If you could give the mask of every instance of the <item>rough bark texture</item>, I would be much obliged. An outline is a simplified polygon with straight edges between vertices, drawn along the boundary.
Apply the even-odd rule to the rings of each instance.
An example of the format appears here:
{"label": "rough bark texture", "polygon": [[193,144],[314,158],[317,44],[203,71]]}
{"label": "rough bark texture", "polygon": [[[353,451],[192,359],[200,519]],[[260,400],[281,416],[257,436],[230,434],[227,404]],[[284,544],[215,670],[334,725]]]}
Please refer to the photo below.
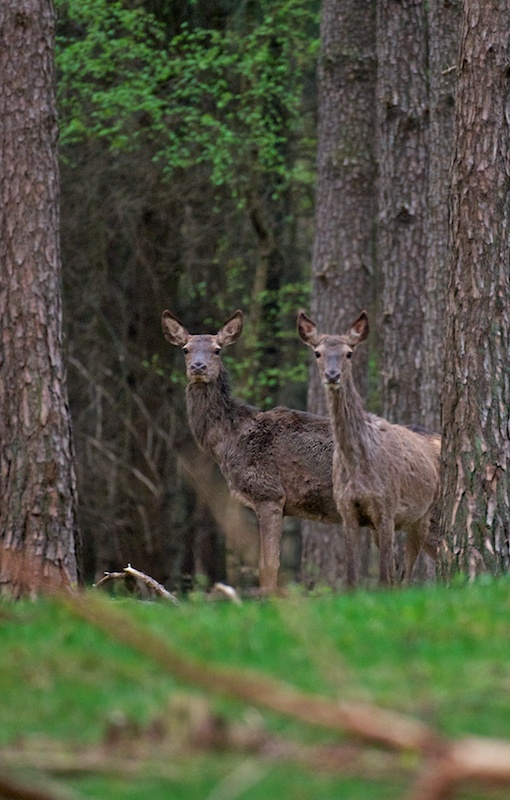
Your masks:
{"label": "rough bark texture", "polygon": [[431,431],[440,431],[440,400],[443,365],[442,341],[446,286],[446,273],[448,254],[448,197],[449,175],[453,152],[454,118],[454,101],[461,0],[429,0],[428,9],[429,37],[429,82],[430,134],[428,184],[428,217],[423,346],[422,407],[422,424]]}
{"label": "rough bark texture", "polygon": [[[341,334],[361,309],[372,307],[373,275],[373,251],[376,208],[374,140],[375,120],[375,2],[371,0],[323,0],[321,23],[321,50],[318,68],[318,149],[315,236],[313,259],[311,312],[321,329]],[[335,585],[342,574],[342,542],[337,527],[305,522],[303,530],[302,568],[304,578],[310,584],[319,582]],[[308,409],[317,414],[327,414],[324,394],[314,367],[310,374]],[[363,355],[356,367],[356,382],[364,395],[367,387],[367,353]]]}
{"label": "rough bark texture", "polygon": [[496,574],[510,568],[510,497],[508,473],[510,465],[510,373],[509,369],[510,315],[508,300],[510,296],[510,191],[510,39],[510,7],[505,0],[463,0],[456,106],[456,136],[450,200],[452,254],[449,267],[446,309],[445,370],[443,392],[442,528],[450,547],[443,553],[442,571],[446,579],[459,569],[473,575],[484,568]]}
{"label": "rough bark texture", "polygon": [[3,426],[0,447],[0,593],[13,596],[34,595],[43,588],[53,589],[77,583],[77,534],[71,435],[62,352],[58,193],[57,128],[54,95],[54,11],[50,0],[4,0],[0,5],[0,72],[3,81],[0,96],[0,189],[1,193],[0,250],[2,277],[0,288],[0,417]]}
{"label": "rough bark texture", "polygon": [[379,294],[380,378],[382,416],[393,422],[413,423],[421,420],[421,371],[423,363],[423,313],[427,240],[428,126],[426,4],[424,0],[382,0],[378,5],[377,51],[378,55],[378,99],[379,224],[377,252],[380,276]]}

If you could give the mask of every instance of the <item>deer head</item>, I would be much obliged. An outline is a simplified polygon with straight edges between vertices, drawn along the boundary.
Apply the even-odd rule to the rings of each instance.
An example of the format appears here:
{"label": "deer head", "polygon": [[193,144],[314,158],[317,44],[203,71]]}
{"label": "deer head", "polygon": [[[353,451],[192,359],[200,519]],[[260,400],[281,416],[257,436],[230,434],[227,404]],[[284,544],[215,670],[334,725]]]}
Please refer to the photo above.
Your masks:
{"label": "deer head", "polygon": [[316,324],[301,310],[298,315],[297,323],[299,336],[303,342],[313,349],[317,362],[322,383],[331,388],[339,388],[351,370],[350,360],[357,345],[367,338],[369,330],[369,325],[367,313],[363,310],[353,323],[345,335],[331,335],[318,333]]}
{"label": "deer head", "polygon": [[206,334],[191,335],[178,319],[170,311],[164,310],[162,317],[162,327],[164,336],[171,344],[181,347],[185,357],[186,374],[190,383],[211,383],[217,379],[220,373],[222,348],[234,343],[241,336],[243,323],[243,316],[240,310],[236,311],[214,335]]}

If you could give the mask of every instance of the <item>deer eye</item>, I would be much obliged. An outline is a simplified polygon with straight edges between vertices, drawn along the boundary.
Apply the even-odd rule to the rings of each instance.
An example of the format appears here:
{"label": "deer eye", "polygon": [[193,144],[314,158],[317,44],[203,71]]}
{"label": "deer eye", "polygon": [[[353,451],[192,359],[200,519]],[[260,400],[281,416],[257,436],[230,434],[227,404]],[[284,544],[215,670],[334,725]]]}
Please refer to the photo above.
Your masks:
{"label": "deer eye", "polygon": [[186,356],[188,353],[189,352],[187,347],[183,347],[182,350],[182,351]]}
{"label": "deer eye", "polygon": [[314,354],[317,359],[319,359],[321,357],[321,353],[318,351],[314,351]]}
{"label": "deer eye", "polygon": [[350,351],[346,353],[346,357],[347,359],[351,359],[353,354],[353,351]]}
{"label": "deer eye", "polygon": [[214,351],[216,355],[219,355],[221,352],[221,348],[217,347]]}

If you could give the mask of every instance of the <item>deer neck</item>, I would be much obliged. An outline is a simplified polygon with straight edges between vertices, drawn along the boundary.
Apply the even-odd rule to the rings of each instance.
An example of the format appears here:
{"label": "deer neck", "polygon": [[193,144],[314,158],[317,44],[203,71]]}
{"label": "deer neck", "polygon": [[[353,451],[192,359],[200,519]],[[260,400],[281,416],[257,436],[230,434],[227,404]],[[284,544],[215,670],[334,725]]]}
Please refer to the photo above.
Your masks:
{"label": "deer neck", "polygon": [[234,427],[235,421],[239,414],[239,404],[231,394],[227,371],[222,367],[217,380],[209,383],[189,383],[186,390],[186,400],[189,426],[194,437],[200,447],[218,458],[220,450]]}
{"label": "deer neck", "polygon": [[346,379],[344,384],[338,388],[328,388],[326,393],[328,402],[335,447],[346,467],[359,467],[360,463],[367,464],[370,454],[369,433],[367,423],[367,413],[364,408],[362,400],[354,384],[350,374]]}

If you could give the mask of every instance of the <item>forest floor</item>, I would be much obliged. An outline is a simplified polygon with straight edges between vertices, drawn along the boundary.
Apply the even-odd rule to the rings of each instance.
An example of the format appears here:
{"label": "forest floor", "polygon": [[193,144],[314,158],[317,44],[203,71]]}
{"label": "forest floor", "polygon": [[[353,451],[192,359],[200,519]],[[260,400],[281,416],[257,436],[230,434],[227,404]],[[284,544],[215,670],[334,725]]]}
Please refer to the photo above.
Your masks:
{"label": "forest floor", "polygon": [[[418,587],[404,590],[305,595],[297,589],[284,598],[244,601],[239,605],[223,600],[211,602],[201,593],[175,604],[109,597],[100,590],[89,590],[79,600],[47,599],[34,602],[0,603],[0,796],[30,800],[114,800],[236,800],[334,800],[360,800],[435,797],[416,781],[430,770],[446,748],[456,743],[462,751],[490,736],[489,762],[499,747],[502,760],[510,762],[510,579],[484,579],[470,585]],[[436,796],[476,800],[510,797],[510,782],[503,788],[464,781],[436,791]]]}

